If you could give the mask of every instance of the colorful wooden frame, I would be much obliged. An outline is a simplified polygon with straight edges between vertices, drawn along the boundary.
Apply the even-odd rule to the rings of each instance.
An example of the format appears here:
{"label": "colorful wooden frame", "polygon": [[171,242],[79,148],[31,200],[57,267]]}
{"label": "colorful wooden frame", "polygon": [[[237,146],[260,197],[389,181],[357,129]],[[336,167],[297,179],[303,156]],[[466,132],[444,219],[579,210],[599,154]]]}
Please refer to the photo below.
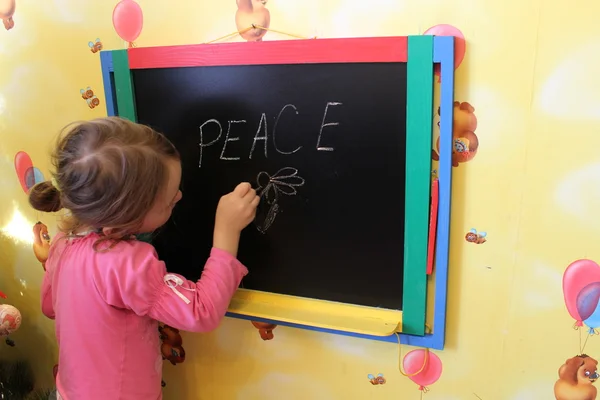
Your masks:
{"label": "colorful wooden frame", "polygon": [[[396,37],[279,41],[137,48],[100,52],[108,115],[116,115],[136,121],[134,92],[131,69],[191,67],[196,66],[360,62],[390,62],[407,63],[406,195],[405,229],[407,233],[404,245],[404,283],[402,312],[348,305],[343,311],[336,303],[252,291],[240,289],[227,316],[384,341],[398,341],[397,332],[403,344],[440,349],[444,348],[450,217],[452,132],[454,76],[454,41],[452,37],[412,36]],[[430,210],[432,129],[433,125],[433,63],[440,63],[443,80],[441,87],[440,155],[438,172],[439,186],[439,205],[436,241],[434,321],[431,333],[426,333],[425,323],[427,303],[427,266]],[[358,328],[363,316],[372,321],[386,322],[383,330]],[[282,304],[289,315],[257,311],[275,303]],[[347,318],[351,315],[358,315],[352,323],[335,323],[336,316]],[[309,322],[305,315],[312,309],[320,309],[314,316],[315,320]],[[327,317],[334,322],[325,322]]]}

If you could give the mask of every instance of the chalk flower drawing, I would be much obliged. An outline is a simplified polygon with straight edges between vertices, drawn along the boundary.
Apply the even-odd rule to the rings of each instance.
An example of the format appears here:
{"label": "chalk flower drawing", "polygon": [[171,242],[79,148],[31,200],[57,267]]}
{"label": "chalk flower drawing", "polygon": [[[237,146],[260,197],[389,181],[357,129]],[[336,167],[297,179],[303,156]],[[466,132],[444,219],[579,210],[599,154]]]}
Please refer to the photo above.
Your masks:
{"label": "chalk flower drawing", "polygon": [[265,202],[268,206],[268,210],[262,222],[255,220],[255,224],[258,231],[264,234],[273,223],[280,209],[279,203],[279,199],[281,195],[293,196],[297,194],[297,187],[301,187],[305,184],[305,180],[299,176],[297,168],[288,167],[284,167],[271,176],[266,171],[261,171],[257,176],[256,181],[258,186],[257,193],[261,199],[261,203]]}

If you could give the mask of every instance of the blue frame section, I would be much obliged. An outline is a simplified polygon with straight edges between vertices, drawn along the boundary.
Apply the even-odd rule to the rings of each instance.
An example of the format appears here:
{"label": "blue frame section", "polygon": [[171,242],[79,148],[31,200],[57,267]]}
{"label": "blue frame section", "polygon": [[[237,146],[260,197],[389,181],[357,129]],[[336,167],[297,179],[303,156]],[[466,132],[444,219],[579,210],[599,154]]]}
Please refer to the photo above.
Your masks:
{"label": "blue frame section", "polygon": [[104,90],[105,94],[105,102],[108,116],[116,116],[116,108],[114,102],[114,98],[113,94],[116,92],[112,84],[111,75],[114,71],[112,53],[112,51],[100,51],[101,69],[102,73]]}
{"label": "blue frame section", "polygon": [[[272,323],[282,326],[291,327],[314,331],[388,342],[397,343],[399,337],[402,344],[439,350],[444,350],[446,327],[447,297],[448,266],[449,264],[450,224],[452,174],[452,139],[453,117],[454,87],[454,36],[435,36],[433,42],[433,61],[441,65],[440,140],[440,149],[438,170],[439,194],[438,226],[436,240],[435,275],[435,284],[433,333],[420,336],[403,334],[386,336],[380,336],[366,335],[314,327],[230,313],[225,314],[229,317],[245,320]],[[108,116],[116,116],[116,105],[113,100],[115,90],[109,75],[114,71],[111,51],[102,51],[100,55],[105,94],[105,102]]]}

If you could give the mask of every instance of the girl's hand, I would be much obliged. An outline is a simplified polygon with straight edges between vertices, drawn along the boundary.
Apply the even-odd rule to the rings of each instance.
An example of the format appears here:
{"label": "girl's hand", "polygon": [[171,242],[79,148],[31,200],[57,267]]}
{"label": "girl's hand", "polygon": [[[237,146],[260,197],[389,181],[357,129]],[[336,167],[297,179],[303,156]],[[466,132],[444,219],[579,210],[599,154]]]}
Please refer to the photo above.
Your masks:
{"label": "girl's hand", "polygon": [[254,220],[260,199],[249,183],[244,182],[239,184],[232,192],[222,197],[219,202],[216,213],[215,226],[213,242],[213,246],[229,252],[236,257],[237,253],[240,233],[248,224]]}

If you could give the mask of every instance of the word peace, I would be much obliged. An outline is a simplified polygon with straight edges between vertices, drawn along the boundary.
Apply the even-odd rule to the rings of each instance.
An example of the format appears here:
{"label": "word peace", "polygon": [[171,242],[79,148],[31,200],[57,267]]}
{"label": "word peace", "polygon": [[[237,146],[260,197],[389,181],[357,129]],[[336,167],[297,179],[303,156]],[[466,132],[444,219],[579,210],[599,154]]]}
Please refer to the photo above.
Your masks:
{"label": "word peace", "polygon": [[[206,147],[212,146],[219,142],[223,134],[223,125],[216,119],[209,119],[202,124],[199,128],[200,132],[200,144],[199,167],[202,167],[203,154]],[[267,158],[267,145],[268,135],[267,118],[266,113],[262,113],[260,121],[252,143],[248,158],[252,159],[254,151],[257,146],[257,142],[263,141],[263,150],[265,158]],[[326,122],[329,107],[343,105],[339,102],[327,102],[324,112],[316,143],[316,150],[321,151],[334,151],[333,147],[324,146],[322,143],[323,135],[323,128],[330,126],[337,126],[340,122]],[[297,116],[299,114],[297,108],[292,104],[286,104],[280,111],[275,121],[272,134],[272,139],[275,150],[280,154],[286,155],[293,154],[300,150],[302,146],[290,151],[286,151],[277,146],[277,126],[282,116],[286,110],[294,111]],[[241,137],[232,135],[232,126],[238,124],[246,123],[246,120],[229,120],[220,157],[221,160],[238,160],[241,158],[226,155],[228,142],[238,141]],[[218,128],[218,136],[213,141],[205,141],[205,134],[207,130],[207,125],[215,124]]]}

